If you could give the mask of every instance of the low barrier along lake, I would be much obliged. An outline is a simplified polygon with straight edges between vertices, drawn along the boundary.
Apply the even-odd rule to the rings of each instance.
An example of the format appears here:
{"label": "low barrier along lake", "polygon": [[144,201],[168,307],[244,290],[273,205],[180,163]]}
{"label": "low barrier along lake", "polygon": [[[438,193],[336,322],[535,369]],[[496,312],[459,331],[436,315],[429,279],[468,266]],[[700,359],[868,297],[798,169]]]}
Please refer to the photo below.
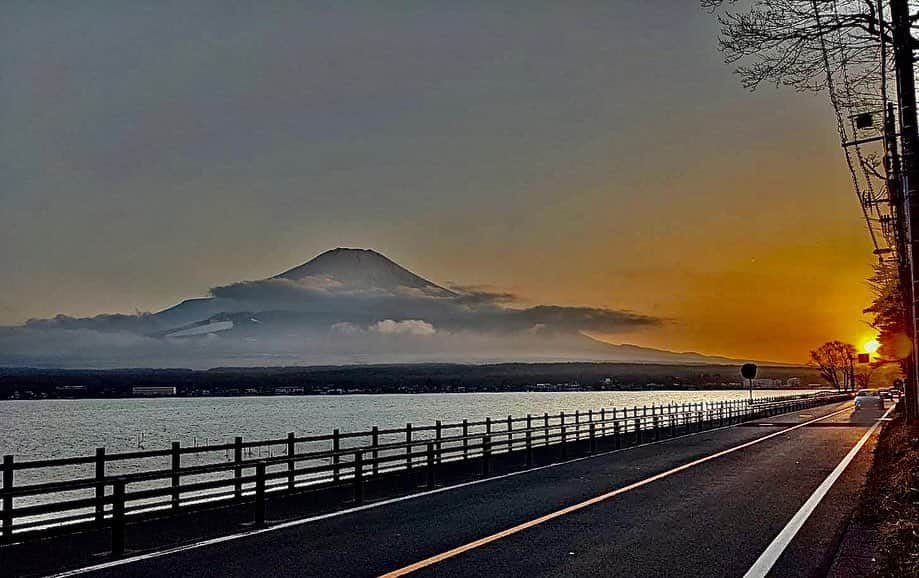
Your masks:
{"label": "low barrier along lake", "polygon": [[[384,428],[430,425],[439,419],[448,422],[533,414],[583,411],[670,403],[711,402],[748,398],[745,390],[720,390],[715,391],[633,391],[418,394],[388,394],[173,398],[50,400],[20,400],[0,401],[0,422],[3,434],[0,438],[0,455],[13,454],[17,460],[92,455],[96,447],[105,447],[109,453],[146,449],[166,449],[175,440],[183,446],[230,443],[234,436],[242,436],[246,441],[283,437],[288,432],[295,432],[297,436],[327,434],[337,427],[343,432],[368,430],[374,425]],[[809,393],[815,390],[753,390],[756,398]]]}

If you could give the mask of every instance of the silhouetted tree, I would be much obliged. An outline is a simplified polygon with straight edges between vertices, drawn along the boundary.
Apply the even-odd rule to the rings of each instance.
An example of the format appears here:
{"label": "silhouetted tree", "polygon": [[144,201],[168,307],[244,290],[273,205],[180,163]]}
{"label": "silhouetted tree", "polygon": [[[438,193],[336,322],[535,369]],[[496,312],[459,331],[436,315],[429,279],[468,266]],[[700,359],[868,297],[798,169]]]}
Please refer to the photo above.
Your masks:
{"label": "silhouetted tree", "polygon": [[902,370],[906,371],[905,365],[911,350],[907,329],[904,324],[903,304],[896,262],[884,261],[874,266],[874,271],[868,282],[874,296],[872,304],[863,311],[872,316],[871,327],[878,331],[878,341],[880,345],[877,354],[879,359],[874,365],[881,365],[895,362],[900,364]]}
{"label": "silhouetted tree", "polygon": [[855,346],[839,341],[832,341],[825,343],[810,353],[812,365],[817,368],[822,378],[837,389],[846,388],[853,382],[854,366],[854,361],[856,354]]}
{"label": "silhouetted tree", "polygon": [[855,386],[860,389],[864,389],[870,387],[871,378],[874,372],[875,368],[869,366],[868,368],[859,370],[855,372],[854,378]]}

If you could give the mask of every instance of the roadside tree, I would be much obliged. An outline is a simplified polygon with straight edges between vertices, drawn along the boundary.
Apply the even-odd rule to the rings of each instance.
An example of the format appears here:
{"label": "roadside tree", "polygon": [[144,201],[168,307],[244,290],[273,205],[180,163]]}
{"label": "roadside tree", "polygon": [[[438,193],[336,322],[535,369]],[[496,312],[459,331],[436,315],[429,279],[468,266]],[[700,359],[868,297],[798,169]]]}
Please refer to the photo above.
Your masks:
{"label": "roadside tree", "polygon": [[822,378],[836,389],[848,389],[854,385],[854,360],[856,356],[856,350],[853,345],[839,341],[831,341],[825,343],[816,349],[810,352],[811,363],[819,372]]}

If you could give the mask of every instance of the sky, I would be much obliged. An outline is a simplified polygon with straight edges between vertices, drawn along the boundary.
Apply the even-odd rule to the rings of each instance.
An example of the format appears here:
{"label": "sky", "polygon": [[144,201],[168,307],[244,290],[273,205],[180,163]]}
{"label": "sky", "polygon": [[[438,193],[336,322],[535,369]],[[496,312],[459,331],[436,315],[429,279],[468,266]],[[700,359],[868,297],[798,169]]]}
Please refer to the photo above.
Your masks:
{"label": "sky", "polygon": [[12,2],[5,3],[0,28],[0,325],[16,325],[33,318],[158,311],[218,286],[275,275],[335,246],[373,248],[433,282],[514,293],[521,306],[548,304],[627,310],[661,322],[599,337],[612,342],[755,359],[804,362],[810,349],[831,338],[861,343],[872,335],[861,313],[871,298],[865,280],[874,259],[856,199],[849,185],[827,97],[767,86],[748,93],[717,51],[717,22],[691,0],[576,2],[116,2]]}

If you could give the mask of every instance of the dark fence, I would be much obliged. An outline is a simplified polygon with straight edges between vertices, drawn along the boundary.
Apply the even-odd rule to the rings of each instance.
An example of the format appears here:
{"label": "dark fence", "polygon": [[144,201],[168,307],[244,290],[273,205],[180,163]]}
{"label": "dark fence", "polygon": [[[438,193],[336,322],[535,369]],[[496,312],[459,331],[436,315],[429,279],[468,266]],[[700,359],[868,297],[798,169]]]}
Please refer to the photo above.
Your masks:
{"label": "dark fence", "polygon": [[[558,459],[566,459],[570,444],[586,445],[590,454],[601,439],[608,449],[637,444],[848,399],[848,395],[799,395],[736,401],[641,406],[525,416],[416,426],[410,423],[402,428],[349,432],[334,430],[331,434],[299,437],[292,433],[277,439],[248,442],[237,436],[233,443],[185,447],[174,441],[169,449],[115,453],[97,447],[94,455],[68,458],[16,461],[12,455],[3,456],[2,473],[0,536],[5,541],[24,539],[54,527],[78,528],[95,525],[112,527],[112,550],[117,556],[123,549],[124,518],[150,511],[166,512],[209,501],[253,501],[255,524],[264,524],[265,495],[274,492],[292,492],[324,486],[352,486],[354,503],[363,503],[365,482],[396,472],[425,472],[428,486],[433,486],[435,473],[441,464],[476,459],[482,475],[488,476],[494,456],[519,452],[522,466],[532,466],[534,448],[558,446]],[[33,482],[16,484],[18,477],[28,477]]]}

